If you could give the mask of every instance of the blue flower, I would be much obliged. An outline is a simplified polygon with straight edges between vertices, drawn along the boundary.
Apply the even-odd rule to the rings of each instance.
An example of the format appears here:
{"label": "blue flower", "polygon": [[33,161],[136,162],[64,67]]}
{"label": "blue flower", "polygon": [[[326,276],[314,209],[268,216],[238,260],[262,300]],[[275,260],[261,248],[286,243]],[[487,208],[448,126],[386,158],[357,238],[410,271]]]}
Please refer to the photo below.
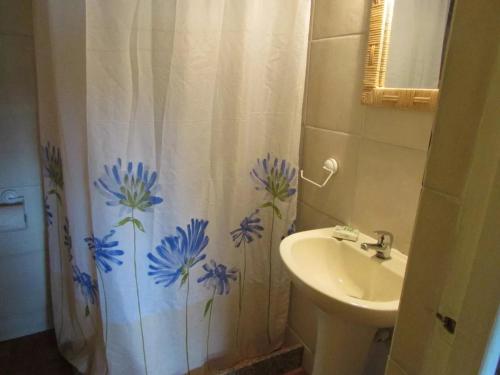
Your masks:
{"label": "blue flower", "polygon": [[73,258],[72,253],[72,239],[70,233],[68,217],[65,217],[65,222],[63,226],[64,236],[64,244],[68,253],[68,257],[70,262],[71,262]]}
{"label": "blue flower", "polygon": [[273,200],[276,199],[283,201],[295,194],[297,190],[293,185],[294,185],[296,178],[296,169],[293,167],[284,159],[280,161],[277,157],[272,160],[269,152],[265,159],[257,159],[257,164],[255,168],[253,168],[250,174],[256,183],[256,190],[265,190],[270,194]]}
{"label": "blue flower", "polygon": [[292,234],[296,233],[296,221],[294,220],[289,227],[286,234],[281,237],[281,241],[282,240],[288,236]]}
{"label": "blue flower", "polygon": [[95,304],[97,301],[97,284],[96,280],[92,280],[91,276],[85,272],[81,272],[78,266],[74,265],[73,268],[73,280],[80,286],[80,291],[86,302],[87,306],[86,311],[86,315],[88,315],[88,304]]}
{"label": "blue flower", "polygon": [[224,294],[228,294],[230,291],[230,280],[236,281],[237,279],[238,269],[234,267],[228,270],[226,265],[221,264],[217,264],[214,260],[210,260],[210,264],[206,263],[203,266],[205,273],[202,277],[198,278],[198,283],[202,283],[207,288],[213,290],[220,295]]}
{"label": "blue flower", "polygon": [[139,162],[135,172],[132,161],[128,163],[126,170],[122,170],[122,160],[118,158],[117,163],[110,167],[104,165],[105,175],[93,183],[108,199],[106,205],[113,206],[121,205],[132,210],[136,209],[141,211],[145,211],[154,205],[161,203],[163,199],[154,195],[157,173],[153,172],[150,174],[149,170],[145,168],[142,162]]}
{"label": "blue flower", "polygon": [[50,205],[48,202],[48,197],[47,194],[44,198],[44,203],[45,215],[46,221],[48,225],[52,225],[53,223],[53,214],[52,214]]}
{"label": "blue flower", "polygon": [[62,190],[64,185],[63,181],[63,177],[62,160],[59,148],[55,146],[51,146],[50,142],[48,142],[43,151],[44,160],[43,161],[43,175],[49,179],[54,189],[48,192],[51,194],[57,194],[57,188]]}
{"label": "blue flower", "polygon": [[205,259],[206,255],[202,253],[208,244],[209,239],[205,232],[209,221],[198,219],[191,219],[191,223],[187,225],[187,229],[185,230],[179,227],[176,228],[177,234],[173,236],[168,236],[161,240],[161,244],[156,247],[158,257],[149,252],[147,256],[153,264],[149,265],[149,270],[148,275],[152,276],[156,279],[156,284],[163,284],[167,287],[176,282],[182,274],[184,282],[184,277],[188,274],[189,270],[199,262]]}
{"label": "blue flower", "polygon": [[245,243],[247,244],[253,241],[255,236],[261,239],[262,235],[261,232],[265,229],[260,225],[261,219],[257,215],[259,212],[258,208],[250,215],[244,218],[240,223],[240,227],[230,232],[232,239],[235,243],[236,247],[240,247],[241,243]]}
{"label": "blue flower", "polygon": [[84,239],[89,249],[92,253],[93,258],[98,268],[102,271],[106,273],[112,271],[112,266],[111,268],[110,262],[116,264],[118,267],[124,263],[118,257],[123,255],[125,251],[115,248],[119,245],[119,241],[107,241],[115,234],[115,230],[111,230],[108,234],[101,239],[98,238],[93,235]]}

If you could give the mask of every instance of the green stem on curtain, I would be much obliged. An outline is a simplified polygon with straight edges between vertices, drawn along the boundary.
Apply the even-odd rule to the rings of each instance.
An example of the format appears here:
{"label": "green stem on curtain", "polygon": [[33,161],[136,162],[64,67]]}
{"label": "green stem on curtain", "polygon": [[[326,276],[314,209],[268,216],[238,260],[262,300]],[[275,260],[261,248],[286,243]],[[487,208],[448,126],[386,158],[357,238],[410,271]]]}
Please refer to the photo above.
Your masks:
{"label": "green stem on curtain", "polygon": [[271,344],[270,320],[271,316],[271,297],[272,275],[272,259],[273,237],[274,226],[275,214],[275,198],[273,198],[272,203],[272,216],[270,236],[269,249],[269,264],[268,287],[268,293],[267,316],[267,335],[268,343]]}
{"label": "green stem on curtain", "polygon": [[209,315],[208,325],[206,341],[206,358],[207,368],[208,366],[209,352],[209,348],[210,332],[211,326],[212,312],[215,301],[215,297],[216,287],[214,287],[213,289],[212,298],[211,296],[212,303],[210,304]]}
{"label": "green stem on curtain", "polygon": [[99,267],[97,267],[98,274],[102,287],[104,300],[105,318],[104,328],[105,334],[104,343],[105,349],[106,371],[105,375],[109,374],[108,373],[108,366],[107,353],[108,331],[108,315],[107,298],[105,289],[104,280],[102,274],[102,273]]}
{"label": "green stem on curtain", "polygon": [[190,373],[189,357],[188,336],[189,331],[188,330],[188,302],[190,286],[189,274],[189,270],[187,270],[187,289],[185,303],[185,348],[186,356],[187,374],[189,375]]}
{"label": "green stem on curtain", "polygon": [[102,287],[104,300],[105,318],[104,328],[105,332],[105,344],[107,344],[108,338],[108,314],[107,299],[104,282],[103,278],[102,273],[99,267],[97,267],[98,274]]}
{"label": "green stem on curtain", "polygon": [[140,325],[141,339],[143,354],[144,365],[145,373],[147,375],[148,373],[146,355],[144,335],[143,328],[142,314],[141,310],[140,297],[139,286],[137,274],[137,262],[136,251],[137,253],[136,244],[136,227],[134,214],[134,210],[132,208],[131,217],[132,215],[133,233],[133,248],[134,252],[133,256],[134,264],[134,274],[136,287],[137,303],[139,318]]}
{"label": "green stem on curtain", "polygon": [[241,318],[243,307],[245,288],[246,272],[247,264],[246,247],[246,243],[247,242],[243,241],[243,272],[239,271],[239,309],[237,321],[236,340],[237,347],[239,348],[239,337]]}
{"label": "green stem on curtain", "polygon": [[64,284],[63,263],[63,259],[62,261],[63,256],[62,251],[63,253],[63,248],[61,242],[61,223],[60,210],[59,199],[56,193],[56,204],[57,226],[57,237],[59,249],[59,259],[60,281],[60,319],[61,321],[58,334],[57,335],[57,340],[60,345],[60,343],[62,334],[64,326],[64,310],[63,306],[64,292]]}

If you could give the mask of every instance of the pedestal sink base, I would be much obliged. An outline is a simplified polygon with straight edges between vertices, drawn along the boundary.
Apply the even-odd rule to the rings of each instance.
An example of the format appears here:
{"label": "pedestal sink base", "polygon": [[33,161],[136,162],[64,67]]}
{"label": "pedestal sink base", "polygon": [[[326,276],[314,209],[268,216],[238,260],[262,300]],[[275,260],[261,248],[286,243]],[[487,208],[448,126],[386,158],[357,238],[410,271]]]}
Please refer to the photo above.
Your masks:
{"label": "pedestal sink base", "polygon": [[391,259],[383,260],[377,258],[374,250],[365,250],[361,248],[362,243],[370,243],[375,240],[361,233],[357,241],[341,241],[333,238],[331,227],[292,234],[283,239],[280,246],[281,258],[289,271],[294,285],[300,290],[315,304],[318,317],[318,325],[315,355],[312,375],[359,375],[363,372],[368,353],[377,328],[394,326],[398,309],[407,258],[395,249],[391,249]]}
{"label": "pedestal sink base", "polygon": [[342,320],[336,316],[317,309],[317,316],[318,320],[317,329],[316,348],[312,375],[361,375],[365,365],[366,359],[376,331],[375,327],[364,326]]}

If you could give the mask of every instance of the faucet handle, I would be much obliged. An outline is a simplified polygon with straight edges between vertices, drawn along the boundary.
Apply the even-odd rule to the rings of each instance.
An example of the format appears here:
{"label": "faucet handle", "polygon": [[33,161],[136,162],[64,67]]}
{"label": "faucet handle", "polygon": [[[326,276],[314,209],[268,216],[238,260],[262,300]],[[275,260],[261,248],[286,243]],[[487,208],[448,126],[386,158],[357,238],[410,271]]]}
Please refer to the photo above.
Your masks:
{"label": "faucet handle", "polygon": [[390,249],[392,248],[393,241],[394,239],[394,235],[390,232],[383,230],[375,230],[374,233],[378,235],[378,243]]}

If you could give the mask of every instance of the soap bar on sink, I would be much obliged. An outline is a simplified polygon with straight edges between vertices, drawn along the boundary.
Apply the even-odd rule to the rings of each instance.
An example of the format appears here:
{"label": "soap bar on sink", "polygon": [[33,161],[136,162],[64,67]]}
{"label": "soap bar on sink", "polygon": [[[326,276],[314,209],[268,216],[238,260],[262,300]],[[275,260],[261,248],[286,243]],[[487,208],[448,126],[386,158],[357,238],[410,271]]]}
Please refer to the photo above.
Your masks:
{"label": "soap bar on sink", "polygon": [[353,228],[349,226],[344,226],[338,225],[333,228],[333,231],[332,236],[339,239],[343,239],[356,242],[358,239],[359,234],[359,230]]}

